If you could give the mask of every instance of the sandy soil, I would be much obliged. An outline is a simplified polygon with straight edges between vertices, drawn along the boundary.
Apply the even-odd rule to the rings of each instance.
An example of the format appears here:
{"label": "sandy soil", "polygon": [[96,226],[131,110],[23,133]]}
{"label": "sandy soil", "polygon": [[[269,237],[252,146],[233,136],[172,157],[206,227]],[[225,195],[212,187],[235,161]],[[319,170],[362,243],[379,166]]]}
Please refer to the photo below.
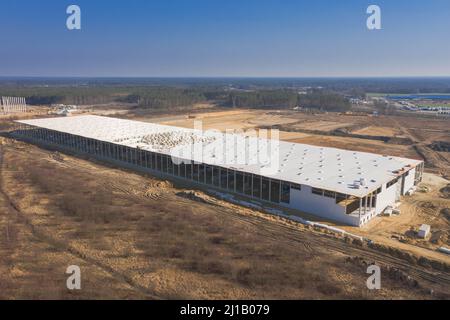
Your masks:
{"label": "sandy soil", "polygon": [[[184,185],[170,182],[54,152],[2,138],[1,155],[0,196],[0,228],[3,232],[0,244],[0,278],[2,298],[61,298],[66,299],[89,298],[152,298],[156,299],[185,298],[233,298],[237,299],[268,298],[318,298],[322,299],[339,298],[389,299],[394,298],[447,298],[450,276],[446,273],[413,264],[399,257],[389,256],[373,248],[366,247],[263,213],[224,202],[204,194],[202,190],[193,191],[200,196],[193,199],[182,195],[193,192]],[[375,262],[382,266],[385,273],[382,290],[374,292],[365,287],[367,264]],[[74,263],[82,268],[82,290],[75,292],[65,289],[65,267]]]}
{"label": "sandy soil", "polygon": [[[88,159],[80,159],[1,137],[0,206],[0,298],[40,298],[87,299],[106,298],[161,299],[180,298],[198,299],[307,298],[420,299],[449,298],[450,273],[441,266],[450,265],[449,257],[435,251],[437,246],[449,246],[448,181],[436,175],[426,174],[423,184],[427,190],[404,199],[399,216],[377,218],[362,229],[342,227],[373,240],[378,246],[370,246],[253,210],[216,199],[202,190],[117,168]],[[426,146],[431,141],[447,139],[448,127],[445,122],[401,117],[372,117],[329,114],[304,114],[290,111],[221,110],[173,115],[142,116],[132,115],[133,119],[192,128],[194,120],[202,120],[204,129],[257,129],[262,126],[282,125],[295,126],[299,131],[280,131],[281,139],[297,142],[418,158],[425,157],[428,171],[445,175],[449,173],[450,156],[444,152],[435,152]],[[301,130],[321,130],[325,133],[342,128],[367,135],[394,134],[412,139],[412,144],[401,145],[374,140],[306,133]],[[366,264],[374,262],[383,266],[383,289],[375,292],[366,289]],[[75,292],[65,289],[65,267],[77,263],[83,270],[83,290]],[[422,222],[432,225],[432,236],[425,240],[418,240],[414,232]],[[119,112],[124,117],[130,117],[128,113]]]}
{"label": "sandy soil", "polygon": [[381,136],[398,136],[403,137],[402,134],[401,130],[397,129],[398,128],[386,127],[373,126],[369,126],[362,129],[353,131],[353,133],[358,134],[366,135]]}

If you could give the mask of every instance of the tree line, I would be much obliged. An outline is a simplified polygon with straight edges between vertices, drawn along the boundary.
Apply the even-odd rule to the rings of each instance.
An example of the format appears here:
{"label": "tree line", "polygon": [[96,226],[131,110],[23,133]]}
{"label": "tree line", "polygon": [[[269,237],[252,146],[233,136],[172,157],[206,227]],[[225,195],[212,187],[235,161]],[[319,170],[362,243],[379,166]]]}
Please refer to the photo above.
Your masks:
{"label": "tree line", "polygon": [[306,93],[302,93],[300,94],[292,90],[263,90],[265,91],[241,92],[233,92],[229,94],[227,104],[228,106],[233,107],[262,108],[276,108],[278,109],[298,107],[308,109],[314,109],[322,111],[332,111],[341,112],[348,111],[351,107],[350,101],[342,95],[332,92],[324,90],[312,90]]}
{"label": "tree line", "polygon": [[291,89],[271,89],[237,90],[226,87],[198,86],[173,87],[169,86],[150,86],[144,87],[128,86],[124,87],[114,86],[53,86],[51,87],[0,87],[0,96],[21,96],[26,97],[28,103],[34,105],[68,104],[83,105],[90,105],[112,103],[126,103],[133,104],[141,108],[168,109],[172,107],[190,107],[197,103],[206,102],[214,103],[223,107],[262,108],[269,108],[278,109],[299,107],[327,111],[348,111],[351,106],[349,101],[344,96],[337,93],[325,90],[311,90],[306,93],[301,93]]}

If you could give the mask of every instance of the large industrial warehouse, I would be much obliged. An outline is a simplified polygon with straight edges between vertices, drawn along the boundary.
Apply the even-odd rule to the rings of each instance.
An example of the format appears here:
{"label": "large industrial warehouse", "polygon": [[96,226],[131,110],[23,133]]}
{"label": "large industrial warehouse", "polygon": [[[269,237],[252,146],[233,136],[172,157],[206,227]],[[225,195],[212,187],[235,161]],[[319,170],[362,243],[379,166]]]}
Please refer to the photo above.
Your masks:
{"label": "large industrial warehouse", "polygon": [[297,210],[348,225],[362,226],[398,201],[421,181],[424,167],[423,161],[404,158],[279,141],[266,137],[198,130],[106,117],[88,115],[80,116],[16,121],[17,127],[11,134],[28,141],[91,155],[102,160],[156,174],[168,178],[188,180],[222,192],[228,192],[265,203]]}

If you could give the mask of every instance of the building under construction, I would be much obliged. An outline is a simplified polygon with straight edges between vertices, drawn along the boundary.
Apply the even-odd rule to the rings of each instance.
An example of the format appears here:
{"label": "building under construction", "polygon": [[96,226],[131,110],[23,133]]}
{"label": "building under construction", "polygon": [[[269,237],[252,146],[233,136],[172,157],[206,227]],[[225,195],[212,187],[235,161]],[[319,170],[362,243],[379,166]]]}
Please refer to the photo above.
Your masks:
{"label": "building under construction", "polygon": [[236,194],[259,202],[293,209],[350,225],[361,226],[390,206],[394,206],[402,196],[410,192],[421,181],[424,167],[423,161],[404,158],[279,141],[269,138],[231,133],[212,132],[106,117],[88,115],[71,117],[25,120],[18,121],[13,135],[28,141],[78,153],[88,154],[102,160],[175,179],[182,179],[214,190]]}
{"label": "building under construction", "polygon": [[0,102],[0,113],[6,114],[23,112],[27,112],[28,106],[27,108],[26,98],[24,97],[8,97],[2,96]]}

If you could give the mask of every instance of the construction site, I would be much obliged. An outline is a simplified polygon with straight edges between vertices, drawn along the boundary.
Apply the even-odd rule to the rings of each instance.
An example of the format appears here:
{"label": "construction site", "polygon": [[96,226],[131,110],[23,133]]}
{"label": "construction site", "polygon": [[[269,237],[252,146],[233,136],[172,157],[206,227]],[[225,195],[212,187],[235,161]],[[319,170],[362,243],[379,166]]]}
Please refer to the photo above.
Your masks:
{"label": "construction site", "polygon": [[0,102],[0,113],[5,114],[18,113],[27,112],[27,107],[26,98],[24,97],[8,97],[2,96]]}
{"label": "construction site", "polygon": [[[253,199],[280,205],[353,226],[362,226],[400,201],[400,197],[414,192],[423,175],[423,162],[417,160],[294,143],[265,139],[260,137],[218,133],[98,116],[79,116],[17,121],[17,128],[10,134],[32,141],[88,154],[109,161],[123,163],[141,170],[155,171],[168,178],[174,177],[188,180],[220,190],[238,194]],[[238,155],[245,155],[239,160]]]}
{"label": "construction site", "polygon": [[[2,119],[0,201],[2,212],[0,226],[5,232],[0,248],[2,259],[0,274],[1,294],[5,297],[32,298],[186,298],[202,299],[291,298],[448,299],[450,257],[439,249],[449,247],[449,231],[448,152],[433,150],[431,142],[448,140],[448,128],[445,121],[395,116],[370,117],[361,115],[316,115],[287,111],[232,110],[193,111],[182,114],[142,114],[132,110],[113,108],[78,112],[88,115],[82,123],[93,125],[77,127],[85,133],[76,130],[77,117],[38,119],[43,115],[31,112],[13,122],[8,118]],[[154,141],[167,143],[165,135],[155,135],[151,143],[141,138],[164,128],[179,131],[178,140],[192,133],[194,121],[202,120],[204,130],[279,128],[280,140],[292,145],[309,145],[320,161],[320,151],[340,149],[341,156],[366,153],[384,155],[402,159],[393,171],[408,165],[419,170],[408,175],[417,191],[408,195],[409,187],[405,187],[393,214],[377,213],[368,222],[357,226],[309,211],[292,208],[282,203],[283,180],[289,182],[291,194],[295,194],[297,185],[313,197],[325,200],[326,185],[315,185],[281,173],[273,173],[267,177],[281,182],[279,191],[275,186],[265,202],[260,188],[259,199],[240,192],[235,182],[232,190],[228,188],[228,170],[226,187],[214,188],[214,163],[205,161],[189,168],[182,177],[168,173],[175,168],[180,174],[183,168],[167,165],[173,154]],[[79,265],[90,274],[81,292],[69,292],[59,285],[65,275],[57,270],[65,267],[67,260]],[[368,291],[365,285],[366,266],[375,262],[385,271],[382,290]],[[51,141],[13,134],[18,129],[42,134],[42,130],[52,130]],[[123,130],[96,125],[98,118],[91,114],[119,118],[111,120]],[[107,161],[103,155],[115,150],[100,148],[97,141],[119,146],[115,161]],[[351,189],[359,199],[366,187],[377,187],[368,176],[359,189]],[[257,174],[244,165],[234,166],[232,178],[236,183],[239,172]],[[90,138],[81,151],[75,147],[73,137]],[[378,182],[384,186],[397,177],[391,176],[385,181],[377,174]],[[423,223],[431,227],[423,239],[420,229]],[[149,164],[148,154],[161,154]],[[312,194],[312,188],[322,189],[322,195]],[[346,185],[359,179],[349,176]],[[135,165],[143,160],[144,168]],[[124,130],[140,134],[123,134]],[[313,175],[309,167],[304,174]]]}

